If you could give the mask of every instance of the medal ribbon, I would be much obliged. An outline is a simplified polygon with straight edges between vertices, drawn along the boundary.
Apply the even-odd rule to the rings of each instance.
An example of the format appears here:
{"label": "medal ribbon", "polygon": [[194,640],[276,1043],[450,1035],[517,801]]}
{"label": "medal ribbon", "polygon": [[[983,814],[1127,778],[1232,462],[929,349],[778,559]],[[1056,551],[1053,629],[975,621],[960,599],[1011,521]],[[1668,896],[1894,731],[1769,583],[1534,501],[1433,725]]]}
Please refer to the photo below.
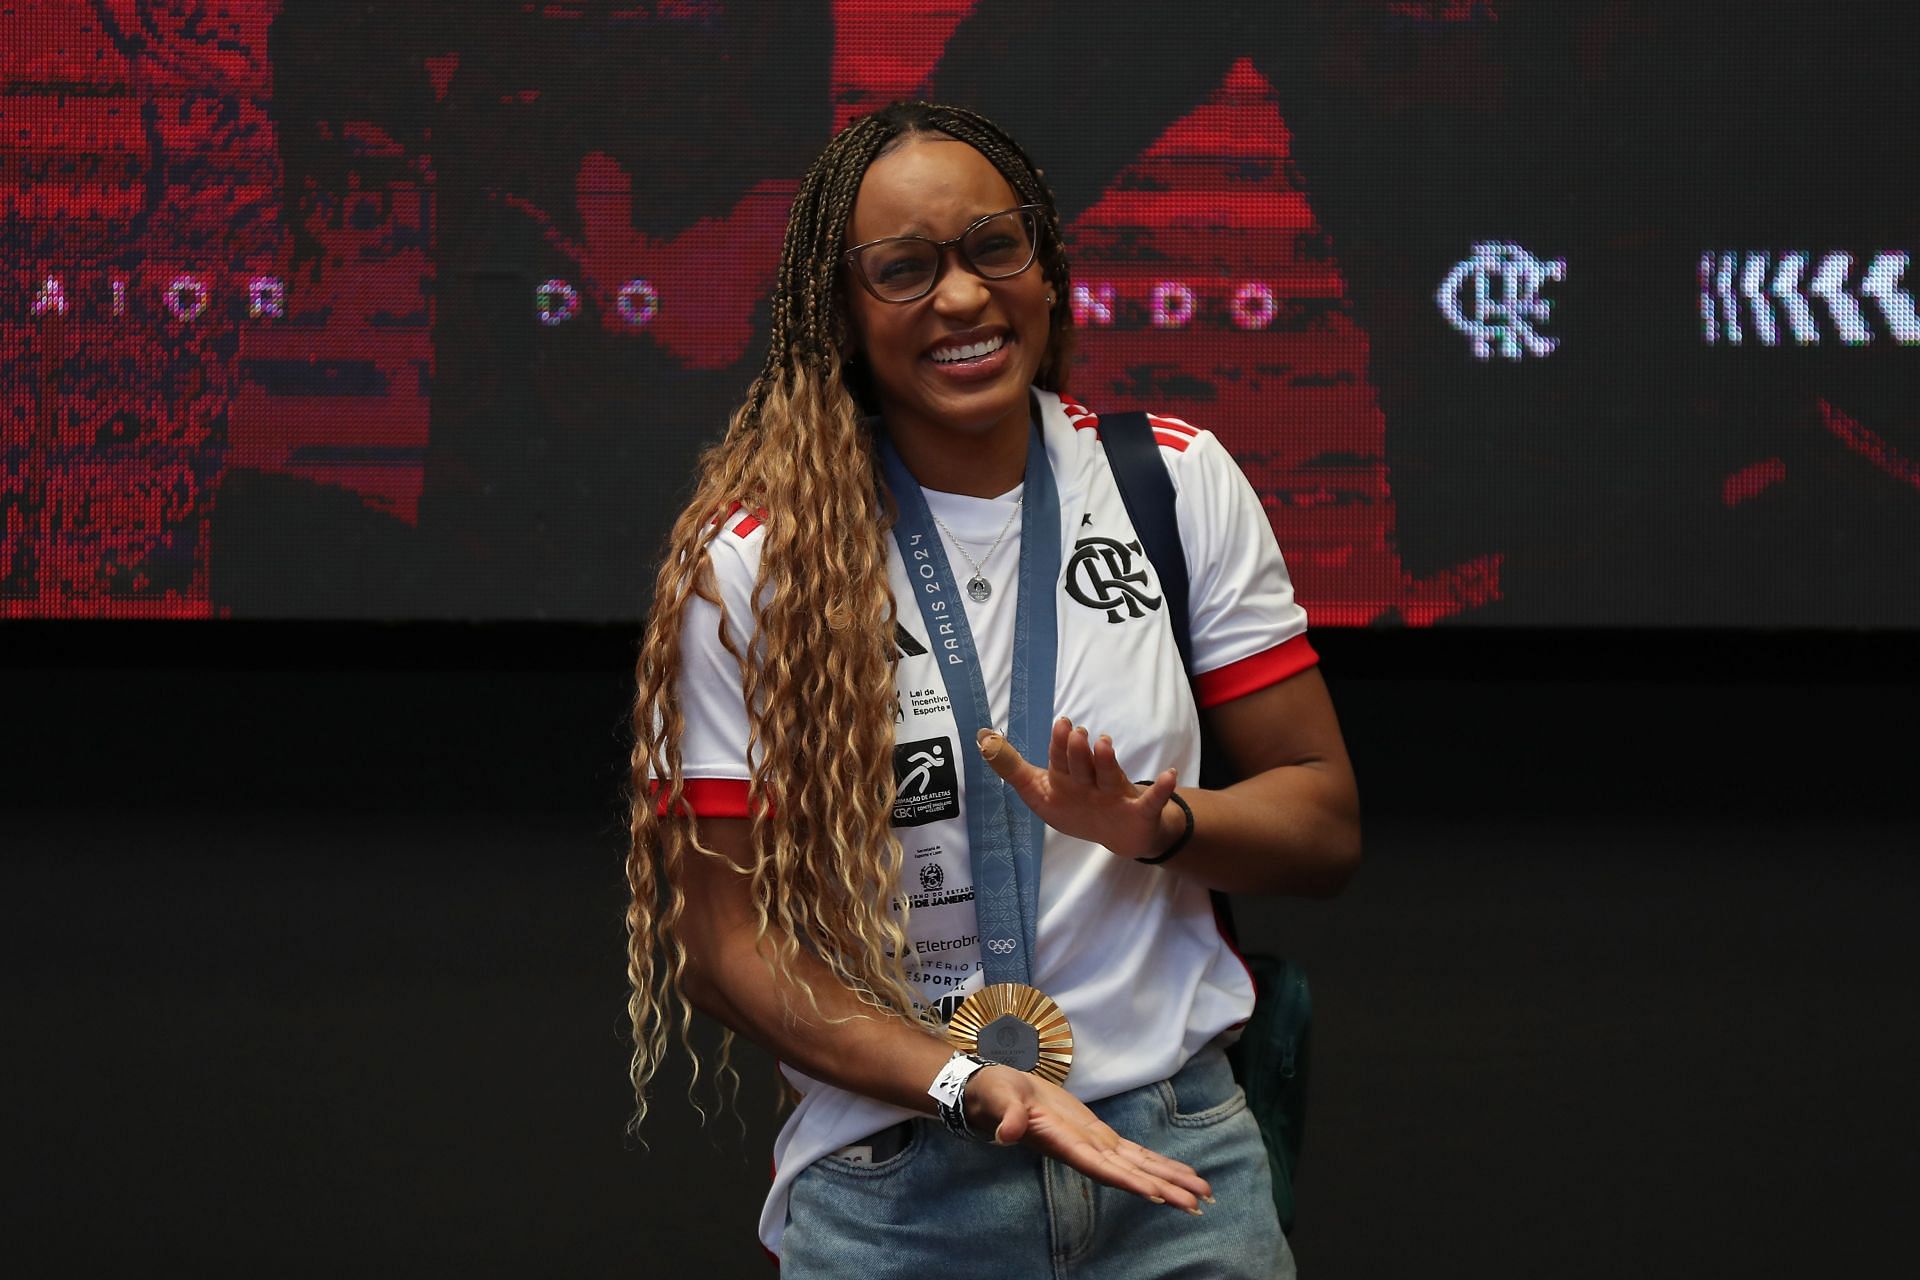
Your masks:
{"label": "medal ribbon", "polygon": [[[985,983],[1031,983],[1032,953],[1037,935],[1038,894],[1045,826],[989,766],[972,743],[979,729],[993,727],[982,673],[961,596],[922,491],[882,429],[877,435],[884,476],[900,510],[894,533],[962,741],[955,745],[964,762],[964,795],[976,912]],[[1032,428],[1025,470],[1008,738],[1025,759],[1045,759],[1052,729],[1057,642],[1057,595],[1062,559],[1057,488],[1039,429]]]}

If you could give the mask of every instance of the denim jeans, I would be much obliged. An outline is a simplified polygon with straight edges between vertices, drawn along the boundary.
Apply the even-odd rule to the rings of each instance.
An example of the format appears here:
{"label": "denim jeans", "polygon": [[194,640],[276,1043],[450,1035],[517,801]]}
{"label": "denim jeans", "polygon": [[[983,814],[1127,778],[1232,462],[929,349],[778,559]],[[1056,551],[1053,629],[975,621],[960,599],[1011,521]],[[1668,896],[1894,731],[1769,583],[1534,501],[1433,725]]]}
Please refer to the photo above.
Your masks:
{"label": "denim jeans", "polygon": [[1167,1280],[1174,1277],[1259,1280],[1294,1277],[1294,1263],[1273,1208],[1268,1160],[1256,1125],[1221,1049],[1209,1045],[1171,1079],[1090,1104],[1093,1111],[1122,1135],[1194,1167],[1212,1185],[1217,1201],[1198,1218],[1091,1180],[1022,1146],[1002,1148],[955,1138],[936,1120],[916,1119],[900,1152],[871,1165],[829,1156],[815,1162],[794,1183],[782,1246],[782,1280],[900,1277],[906,1280],[1097,1277],[1101,1280]]}

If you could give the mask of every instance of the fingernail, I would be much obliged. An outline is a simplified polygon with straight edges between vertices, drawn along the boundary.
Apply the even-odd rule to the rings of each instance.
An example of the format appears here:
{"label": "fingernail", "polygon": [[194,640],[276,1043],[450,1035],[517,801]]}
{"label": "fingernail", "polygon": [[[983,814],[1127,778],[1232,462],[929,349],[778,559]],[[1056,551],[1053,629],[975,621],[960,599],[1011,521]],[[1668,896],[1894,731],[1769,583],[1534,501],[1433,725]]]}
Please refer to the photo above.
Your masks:
{"label": "fingernail", "polygon": [[1204,1216],[1203,1212],[1198,1206],[1188,1210],[1191,1216],[1200,1217]]}
{"label": "fingernail", "polygon": [[1212,1205],[1218,1203],[1214,1195],[1209,1194],[1202,1197],[1206,1203]]}
{"label": "fingernail", "polygon": [[1165,1204],[1166,1202],[1164,1198],[1156,1196],[1149,1196],[1148,1198],[1152,1203],[1159,1204]]}

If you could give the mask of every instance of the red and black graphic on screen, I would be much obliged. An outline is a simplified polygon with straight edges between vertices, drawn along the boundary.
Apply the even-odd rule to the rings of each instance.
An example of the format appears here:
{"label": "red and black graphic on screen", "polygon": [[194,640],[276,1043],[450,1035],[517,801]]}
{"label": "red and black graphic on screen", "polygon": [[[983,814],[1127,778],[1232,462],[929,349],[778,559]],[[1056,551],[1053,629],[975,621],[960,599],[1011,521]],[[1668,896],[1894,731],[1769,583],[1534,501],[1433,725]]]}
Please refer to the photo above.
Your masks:
{"label": "red and black graphic on screen", "polygon": [[[1219,434],[1258,488],[1315,623],[1910,625],[1920,622],[1920,321],[1912,321],[1915,178],[1900,149],[1917,125],[1893,6],[1787,7],[1766,24],[1729,0],[1682,6],[1615,0],[1569,5],[1309,0],[1243,7],[1047,0],[465,4],[444,0],[239,0],[217,7],[124,0],[25,0],[0,15],[5,263],[0,301],[0,610],[18,616],[634,617],[643,609],[651,562],[699,447],[716,436],[760,360],[766,293],[794,180],[838,123],[900,95],[927,94],[982,109],[1020,138],[1046,171],[1069,229],[1082,340],[1073,393],[1097,409],[1152,408]],[[1763,71],[1785,58],[1804,92],[1781,93]]]}

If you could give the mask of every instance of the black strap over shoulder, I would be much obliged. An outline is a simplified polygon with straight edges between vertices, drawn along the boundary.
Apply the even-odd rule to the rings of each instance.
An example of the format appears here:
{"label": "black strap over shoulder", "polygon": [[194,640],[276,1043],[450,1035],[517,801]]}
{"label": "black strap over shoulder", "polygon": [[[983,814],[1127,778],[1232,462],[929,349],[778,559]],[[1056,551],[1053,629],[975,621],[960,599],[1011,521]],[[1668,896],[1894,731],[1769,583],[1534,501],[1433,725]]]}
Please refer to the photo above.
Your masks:
{"label": "black strap over shoulder", "polygon": [[1190,574],[1178,528],[1175,492],[1146,412],[1134,412],[1099,416],[1099,435],[1127,512],[1160,584],[1184,669],[1192,679],[1192,654],[1189,606]]}
{"label": "black strap over shoulder", "polygon": [[[1193,678],[1190,601],[1190,570],[1179,532],[1175,489],[1146,413],[1137,412],[1100,416],[1099,434],[1124,505],[1162,589],[1170,623],[1189,683]],[[1217,789],[1238,780],[1203,720],[1200,786]]]}
{"label": "black strap over shoulder", "polygon": [[[1128,516],[1159,581],[1175,640],[1190,684],[1193,678],[1190,607],[1190,572],[1178,527],[1176,493],[1146,413],[1134,412],[1099,416],[1099,435]],[[1220,789],[1236,780],[1202,719],[1200,786]],[[1238,938],[1227,896],[1215,893],[1214,906],[1229,940]]]}

